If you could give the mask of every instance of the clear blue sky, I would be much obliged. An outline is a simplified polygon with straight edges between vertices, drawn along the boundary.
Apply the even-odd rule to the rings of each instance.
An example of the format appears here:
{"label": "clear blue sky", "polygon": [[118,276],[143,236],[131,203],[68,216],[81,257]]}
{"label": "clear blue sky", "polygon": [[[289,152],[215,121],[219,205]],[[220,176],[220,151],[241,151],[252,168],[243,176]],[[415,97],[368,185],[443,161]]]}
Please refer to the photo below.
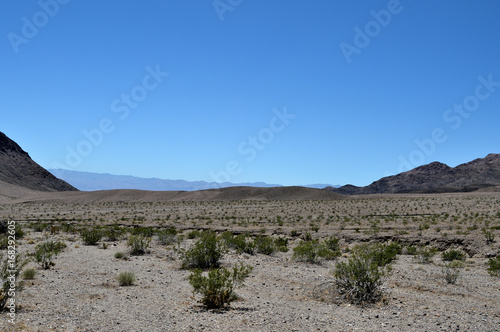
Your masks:
{"label": "clear blue sky", "polygon": [[16,141],[42,166],[48,168],[60,167],[83,171],[175,179],[242,182],[262,181],[287,185],[319,183],[367,185],[383,176],[433,161],[441,161],[452,166],[500,151],[500,2],[495,0],[316,1],[212,0],[117,1],[73,0],[10,1],[0,3],[0,105],[1,115],[0,130]]}

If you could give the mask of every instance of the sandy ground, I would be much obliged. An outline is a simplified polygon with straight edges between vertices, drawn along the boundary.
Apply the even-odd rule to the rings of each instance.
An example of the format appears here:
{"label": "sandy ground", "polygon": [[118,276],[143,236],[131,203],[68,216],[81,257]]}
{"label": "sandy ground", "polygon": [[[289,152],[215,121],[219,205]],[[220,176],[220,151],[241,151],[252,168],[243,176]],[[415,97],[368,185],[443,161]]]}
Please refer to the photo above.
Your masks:
{"label": "sandy ground", "polygon": [[[11,204],[0,205],[0,219],[14,218],[21,223],[40,221],[56,224],[71,222],[75,224],[125,224],[165,226],[173,225],[179,229],[212,228],[219,230],[231,229],[239,232],[274,233],[289,237],[291,249],[301,240],[290,236],[292,230],[303,233],[309,230],[316,239],[333,235],[340,236],[343,249],[365,241],[384,241],[397,238],[407,243],[428,244],[442,249],[457,248],[469,253],[456,285],[450,285],[444,280],[440,255],[435,255],[433,264],[420,264],[410,255],[400,255],[384,283],[384,301],[369,307],[358,307],[324,295],[322,300],[318,294],[332,278],[335,262],[314,265],[292,261],[292,251],[270,255],[240,255],[230,251],[223,259],[223,265],[229,267],[240,261],[255,267],[251,276],[237,292],[240,299],[232,303],[230,309],[217,312],[204,310],[193,296],[187,279],[191,272],[181,269],[177,255],[171,247],[166,247],[153,240],[150,253],[125,260],[113,258],[116,251],[128,252],[126,241],[107,242],[108,247],[83,245],[78,234],[38,232],[26,228],[28,234],[17,243],[21,251],[32,252],[36,244],[47,238],[62,240],[69,246],[55,259],[56,265],[49,270],[40,270],[33,261],[28,267],[38,268],[34,281],[27,281],[24,291],[18,294],[19,307],[14,330],[9,324],[5,312],[0,317],[0,330],[13,331],[399,331],[500,331],[500,279],[490,276],[486,270],[487,255],[499,254],[499,195],[444,196],[376,197],[327,202],[321,201],[208,202],[59,204],[55,203]],[[134,272],[138,280],[134,286],[120,287],[115,277],[121,272]],[[481,231],[485,226],[497,235],[497,243],[486,245]]]}

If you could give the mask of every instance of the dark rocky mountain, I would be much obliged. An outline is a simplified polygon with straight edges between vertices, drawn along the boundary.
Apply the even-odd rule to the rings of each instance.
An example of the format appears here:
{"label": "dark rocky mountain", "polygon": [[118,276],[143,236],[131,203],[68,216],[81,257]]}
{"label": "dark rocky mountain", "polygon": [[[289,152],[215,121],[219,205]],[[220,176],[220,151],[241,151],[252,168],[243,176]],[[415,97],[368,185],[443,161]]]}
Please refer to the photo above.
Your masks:
{"label": "dark rocky mountain", "polygon": [[339,188],[325,188],[338,193],[351,195],[370,194],[397,193],[433,193],[456,192],[468,192],[500,185],[500,154],[490,154],[484,158],[480,158],[467,163],[452,167],[442,163],[436,162],[421,166],[407,172],[404,172],[393,176],[385,177],[365,187],[359,187],[351,185],[343,186]]}
{"label": "dark rocky mountain", "polygon": [[9,189],[9,191],[15,191],[16,188],[33,190],[38,191],[52,192],[61,191],[75,191],[78,190],[64,181],[57,178],[32,160],[28,154],[16,143],[5,135],[4,133],[0,132],[0,189]]}

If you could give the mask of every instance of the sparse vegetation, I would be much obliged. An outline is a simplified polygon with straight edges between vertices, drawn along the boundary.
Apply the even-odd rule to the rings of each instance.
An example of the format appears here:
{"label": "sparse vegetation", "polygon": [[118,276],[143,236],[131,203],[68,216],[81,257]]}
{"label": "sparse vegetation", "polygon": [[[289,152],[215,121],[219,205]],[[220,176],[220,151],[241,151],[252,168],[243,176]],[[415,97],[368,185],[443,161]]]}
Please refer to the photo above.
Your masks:
{"label": "sparse vegetation", "polygon": [[117,251],[114,255],[115,258],[117,259],[121,259],[125,257],[125,253],[124,253],[120,251],[118,253]]}
{"label": "sparse vegetation", "polygon": [[451,262],[455,260],[461,261],[465,261],[466,257],[465,258],[465,253],[459,250],[452,249],[444,252],[443,252],[441,256],[443,261],[447,262]]}
{"label": "sparse vegetation", "polygon": [[491,276],[500,277],[500,255],[499,255],[495,258],[490,258],[487,263],[488,267],[488,272]]}
{"label": "sparse vegetation", "polygon": [[312,240],[308,241],[303,241],[296,246],[293,250],[294,251],[293,258],[294,260],[304,262],[310,263],[317,264],[324,260],[332,260],[340,256],[340,250],[333,251],[328,247],[333,244],[326,241],[321,243],[317,240]]}
{"label": "sparse vegetation", "polygon": [[347,262],[344,261],[337,263],[334,274],[335,284],[339,293],[348,301],[354,304],[359,304],[374,303],[381,299],[382,295],[381,287],[383,283],[384,278],[388,272],[388,269],[380,265],[384,260],[380,260],[379,256],[376,252],[378,248],[370,246],[363,246],[353,252],[352,256],[348,258]]}
{"label": "sparse vegetation", "polygon": [[39,264],[42,269],[51,269],[49,268],[55,265],[53,261],[54,258],[61,253],[64,248],[66,248],[66,243],[59,241],[55,242],[55,241],[50,240],[36,245],[35,250],[33,254],[35,261]]}
{"label": "sparse vegetation", "polygon": [[23,279],[27,280],[31,280],[35,278],[37,272],[36,269],[32,268],[30,268],[23,271],[22,274]]}
{"label": "sparse vegetation", "polygon": [[139,233],[139,234],[130,236],[127,243],[128,245],[131,249],[130,254],[133,255],[143,255],[148,252],[147,251],[148,248],[152,238],[145,235]]}
{"label": "sparse vegetation", "polygon": [[120,286],[132,286],[138,280],[133,272],[121,272],[117,277],[118,281]]}
{"label": "sparse vegetation", "polygon": [[190,269],[193,268],[205,269],[218,267],[222,256],[226,253],[227,249],[222,239],[221,239],[213,232],[208,231],[202,233],[201,236],[189,250],[180,250],[180,257],[182,261],[182,267]]}
{"label": "sparse vegetation", "polygon": [[103,233],[101,229],[97,228],[92,228],[90,229],[83,229],[80,234],[85,245],[97,245],[97,244],[101,239],[103,235]]}
{"label": "sparse vegetation", "polygon": [[230,271],[223,267],[210,270],[207,276],[203,275],[203,271],[200,269],[196,269],[189,277],[189,282],[193,288],[193,295],[197,294],[201,294],[202,297],[200,301],[207,309],[217,309],[229,304],[234,298],[234,289],[242,286],[245,280],[250,274],[253,269],[251,266],[240,263],[241,264],[237,265]]}

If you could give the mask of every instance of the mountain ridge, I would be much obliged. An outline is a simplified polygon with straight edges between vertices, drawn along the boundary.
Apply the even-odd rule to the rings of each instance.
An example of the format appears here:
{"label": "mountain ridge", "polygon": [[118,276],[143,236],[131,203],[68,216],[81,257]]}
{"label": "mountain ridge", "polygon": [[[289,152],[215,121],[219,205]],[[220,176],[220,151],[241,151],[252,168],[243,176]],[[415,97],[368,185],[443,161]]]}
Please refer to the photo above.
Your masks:
{"label": "mountain ridge", "polygon": [[359,187],[351,185],[346,185],[339,188],[325,188],[328,190],[347,195],[378,194],[417,193],[468,192],[491,187],[500,186],[500,154],[492,153],[483,158],[478,158],[466,163],[461,164],[455,167],[451,167],[441,162],[435,162],[417,167],[409,171],[382,178],[365,187]]}
{"label": "mountain ridge", "polygon": [[[178,179],[177,180],[154,178],[145,178],[128,175],[116,175],[108,173],[97,173],[60,169],[49,169],[47,170],[57,177],[64,180],[80,190],[87,191],[125,189],[130,189],[156,191],[190,191],[236,187],[258,187],[265,188],[284,187],[280,184],[269,184],[264,182],[242,183],[236,183],[226,182],[222,183],[201,181],[190,181]],[[302,187],[322,189],[328,186],[328,184],[313,184],[302,186]]]}
{"label": "mountain ridge", "polygon": [[4,183],[25,189],[45,192],[66,191],[76,191],[78,190],[66,182],[59,179],[32,160],[28,153],[21,148],[18,144],[8,137],[2,132],[0,132],[0,183]]}

